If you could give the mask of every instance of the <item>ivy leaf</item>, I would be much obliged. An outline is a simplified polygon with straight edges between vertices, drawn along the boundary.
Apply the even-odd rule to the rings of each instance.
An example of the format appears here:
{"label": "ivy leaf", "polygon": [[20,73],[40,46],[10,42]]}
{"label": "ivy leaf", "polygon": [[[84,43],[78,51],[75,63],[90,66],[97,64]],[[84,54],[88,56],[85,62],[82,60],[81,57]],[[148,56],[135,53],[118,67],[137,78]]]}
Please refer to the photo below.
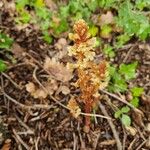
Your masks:
{"label": "ivy leaf", "polygon": [[7,68],[7,67],[3,60],[0,59],[0,72],[2,72],[6,70]]}
{"label": "ivy leaf", "polygon": [[126,126],[130,126],[131,124],[131,119],[128,115],[124,114],[123,114],[121,118],[121,120],[122,124]]}
{"label": "ivy leaf", "polygon": [[3,49],[9,49],[11,46],[13,42],[13,39],[2,33],[0,33],[0,48]]}
{"label": "ivy leaf", "polygon": [[144,89],[139,87],[133,87],[131,90],[133,96],[138,97],[144,92]]}
{"label": "ivy leaf", "polygon": [[126,65],[127,64],[121,64],[119,68],[119,73],[123,75],[124,75],[125,79],[128,80],[135,78],[136,74],[135,70],[136,72],[137,62],[134,62],[134,63]]}

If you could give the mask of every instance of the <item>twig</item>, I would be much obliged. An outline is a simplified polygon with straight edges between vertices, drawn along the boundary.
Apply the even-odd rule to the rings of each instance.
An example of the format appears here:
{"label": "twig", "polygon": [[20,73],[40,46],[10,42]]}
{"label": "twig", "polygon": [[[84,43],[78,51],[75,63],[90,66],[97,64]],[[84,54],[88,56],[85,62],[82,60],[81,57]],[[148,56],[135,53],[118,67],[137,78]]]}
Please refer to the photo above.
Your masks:
{"label": "twig", "polygon": [[12,130],[18,141],[28,150],[31,149],[29,147],[21,138],[17,133],[15,129]]}
{"label": "twig", "polygon": [[21,89],[19,85],[9,77],[6,73],[2,72],[2,75],[6,77],[16,88]]}
{"label": "twig", "polygon": [[106,94],[116,99],[117,100],[118,100],[123,103],[138,111],[141,112],[140,110],[136,108],[131,104],[126,101],[126,100],[119,97],[114,94],[111,93],[105,90],[99,90]]}
{"label": "twig", "polygon": [[86,116],[95,117],[104,118],[109,120],[113,119],[111,117],[107,116],[105,116],[97,114],[85,113],[81,112],[80,114]]}
{"label": "twig", "polygon": [[38,145],[40,138],[41,137],[37,137],[37,139],[35,141],[35,150],[38,150]]}
{"label": "twig", "polygon": [[17,105],[22,108],[27,109],[49,109],[53,108],[53,105],[47,105],[37,104],[30,106],[25,105],[19,102],[13,98],[8,95],[3,91],[3,95],[9,99],[9,100]]}
{"label": "twig", "polygon": [[[112,121],[113,120],[108,119],[108,122],[110,126],[113,133],[114,137],[116,141],[117,147],[118,150],[122,150],[122,145],[119,138],[118,134]],[[104,106],[99,102],[99,106],[102,112],[106,117],[110,117],[107,112]]]}
{"label": "twig", "polygon": [[122,62],[125,63],[127,60],[131,52],[134,48],[135,47],[131,47],[128,51],[125,57]]}
{"label": "twig", "polygon": [[80,123],[78,121],[78,124],[77,129],[80,141],[81,146],[80,150],[81,149],[85,150],[86,148],[85,143],[82,138],[82,136],[80,130]]}
{"label": "twig", "polygon": [[140,150],[143,145],[148,141],[146,140],[144,140],[136,149],[136,150]]}
{"label": "twig", "polygon": [[137,138],[135,137],[130,144],[128,148],[128,150],[132,150],[133,148],[132,149],[133,143],[134,145],[137,140]]}
{"label": "twig", "polygon": [[[24,133],[28,134],[26,133],[30,134],[34,134],[34,131],[31,130],[19,117],[15,114],[15,116],[18,121],[23,127],[27,129],[28,130]],[[20,131],[20,133],[21,133],[21,132]],[[23,132],[22,131],[22,133],[23,133]]]}

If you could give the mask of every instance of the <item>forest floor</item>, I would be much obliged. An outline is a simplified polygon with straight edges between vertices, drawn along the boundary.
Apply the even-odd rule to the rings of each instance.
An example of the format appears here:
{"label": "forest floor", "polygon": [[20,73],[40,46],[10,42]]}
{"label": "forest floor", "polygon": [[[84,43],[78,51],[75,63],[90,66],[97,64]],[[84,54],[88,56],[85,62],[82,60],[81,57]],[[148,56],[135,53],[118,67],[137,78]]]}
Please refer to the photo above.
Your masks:
{"label": "forest floor", "polygon": [[[118,66],[123,63],[127,64],[134,62],[138,62],[138,66],[136,70],[136,77],[132,80],[128,82],[128,88],[136,86],[142,87],[144,91],[140,98],[139,106],[136,109],[132,108],[128,114],[131,118],[132,122],[132,126],[126,127],[120,121],[114,117],[114,106],[121,107],[125,105],[125,101],[129,104],[131,93],[128,91],[124,92],[123,94],[119,92],[113,93],[107,90],[101,91],[101,99],[96,112],[91,112],[93,113],[106,116],[111,118],[111,120],[99,117],[91,117],[91,125],[89,133],[85,133],[83,130],[84,124],[84,116],[81,116],[77,119],[73,118],[68,110],[60,105],[60,103],[66,106],[69,100],[72,95],[79,96],[80,91],[75,89],[67,78],[71,77],[61,70],[65,69],[62,66],[71,60],[67,53],[67,47],[72,44],[68,38],[68,32],[64,32],[59,36],[54,38],[52,43],[48,44],[43,41],[41,37],[41,32],[34,25],[30,24],[26,27],[20,29],[15,23],[13,18],[8,9],[2,9],[1,16],[0,30],[14,39],[10,52],[1,52],[0,57],[5,61],[8,66],[6,71],[0,73],[0,148],[3,150],[20,150],[24,149],[31,150],[108,150],[124,149],[131,150],[146,150],[150,149],[150,84],[150,39],[148,39],[143,42],[133,37],[128,43],[117,50],[114,58],[109,60],[113,65]],[[36,98],[29,93],[26,88],[28,83],[33,83],[40,89],[47,84],[49,77],[52,77],[48,89],[48,95],[44,96],[47,98]],[[51,73],[46,71],[44,67],[45,59],[47,57],[56,59],[59,63],[55,64]],[[63,73],[63,78],[60,77],[59,71]],[[102,51],[98,46],[95,51]],[[66,78],[66,82],[62,81]],[[76,79],[73,77],[72,81]]]}

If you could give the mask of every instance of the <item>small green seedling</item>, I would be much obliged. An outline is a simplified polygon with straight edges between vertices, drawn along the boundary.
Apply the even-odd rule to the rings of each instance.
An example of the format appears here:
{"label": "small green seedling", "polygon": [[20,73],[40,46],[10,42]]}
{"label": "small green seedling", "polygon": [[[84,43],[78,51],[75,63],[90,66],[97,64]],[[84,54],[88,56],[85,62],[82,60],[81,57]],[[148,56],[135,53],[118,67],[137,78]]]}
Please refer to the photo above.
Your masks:
{"label": "small green seedling", "polygon": [[6,34],[0,33],[0,49],[10,49],[11,46],[13,42],[13,39],[7,36]]}
{"label": "small green seedling", "polygon": [[[122,107],[123,108],[117,110],[114,115],[116,117],[114,118],[119,118],[121,120],[122,124],[126,126],[130,126],[131,124],[131,119],[129,115],[128,114],[129,110],[130,112],[130,108],[127,106],[126,106]],[[131,101],[130,100],[130,104],[134,105],[132,106],[136,108],[139,107],[139,98],[144,91],[144,89],[139,87],[133,87],[131,90],[132,95],[133,97]]]}
{"label": "small green seedling", "polygon": [[7,68],[7,67],[3,60],[0,59],[0,72],[4,72]]}

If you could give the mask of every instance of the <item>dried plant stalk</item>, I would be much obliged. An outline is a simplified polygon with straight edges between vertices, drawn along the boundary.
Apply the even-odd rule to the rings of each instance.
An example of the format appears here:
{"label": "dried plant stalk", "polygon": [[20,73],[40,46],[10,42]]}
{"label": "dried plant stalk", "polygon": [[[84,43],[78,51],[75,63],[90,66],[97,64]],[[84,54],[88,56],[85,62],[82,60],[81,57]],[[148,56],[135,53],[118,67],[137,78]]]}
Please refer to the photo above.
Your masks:
{"label": "dried plant stalk", "polygon": [[[98,101],[100,97],[99,93],[99,89],[104,89],[107,85],[109,80],[108,71],[108,64],[106,61],[102,61],[98,64],[94,62],[95,53],[94,48],[96,40],[95,36],[92,39],[88,31],[89,28],[84,20],[81,19],[75,23],[73,29],[74,33],[69,33],[69,38],[74,41],[74,45],[69,47],[68,48],[68,54],[76,59],[76,62],[73,64],[68,63],[68,67],[73,70],[76,69],[77,71],[78,76],[78,80],[76,81],[75,86],[81,90],[81,94],[80,99],[84,104],[84,110],[86,113],[90,113],[94,104]],[[90,123],[90,117],[86,115],[85,120],[85,129],[89,131]]]}

